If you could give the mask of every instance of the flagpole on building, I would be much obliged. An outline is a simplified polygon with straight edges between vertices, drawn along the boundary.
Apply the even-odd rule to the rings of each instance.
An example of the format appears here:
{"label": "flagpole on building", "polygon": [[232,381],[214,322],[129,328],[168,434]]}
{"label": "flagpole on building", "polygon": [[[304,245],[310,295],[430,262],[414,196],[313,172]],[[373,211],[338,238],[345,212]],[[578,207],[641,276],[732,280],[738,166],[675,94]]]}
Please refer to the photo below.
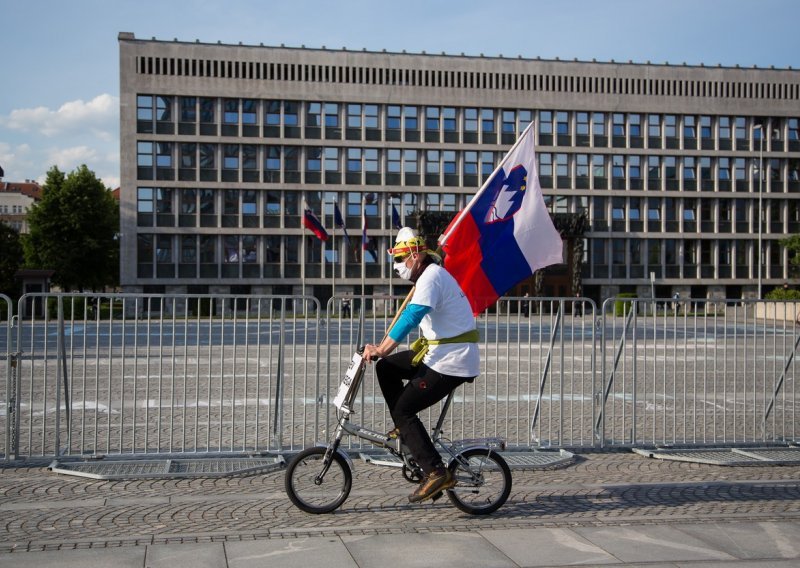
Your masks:
{"label": "flagpole on building", "polygon": [[481,186],[464,209],[452,223],[448,228],[447,232],[439,237],[438,242],[439,246],[443,247],[451,234],[452,234],[469,212],[481,194],[486,188],[489,182],[493,179],[495,175],[503,166],[508,156],[521,144],[529,130],[533,127],[534,122],[531,122],[517,139],[513,146],[508,150],[503,158],[498,164],[491,174]]}
{"label": "flagpole on building", "polygon": [[[336,273],[338,266],[338,260],[339,252],[336,241],[336,223],[334,218],[332,230],[333,239],[332,246],[333,255],[332,270],[332,298],[335,298],[336,294],[335,292],[336,280]],[[338,193],[336,198],[334,198],[334,205],[336,200],[338,197]],[[324,214],[324,202],[323,204],[323,216]]]}
{"label": "flagpole on building", "polygon": [[365,197],[362,193],[362,227],[361,250],[361,287],[362,305],[364,301],[363,297],[365,296],[365,264],[366,242],[365,244],[366,232]]}

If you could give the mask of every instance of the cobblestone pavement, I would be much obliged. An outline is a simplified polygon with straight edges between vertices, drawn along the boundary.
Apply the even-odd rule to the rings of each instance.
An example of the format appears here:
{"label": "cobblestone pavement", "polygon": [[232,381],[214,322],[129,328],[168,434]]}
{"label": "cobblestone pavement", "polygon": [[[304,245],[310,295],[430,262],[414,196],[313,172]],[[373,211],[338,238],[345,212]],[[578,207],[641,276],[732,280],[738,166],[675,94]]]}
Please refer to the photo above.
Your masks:
{"label": "cobblestone pavement", "polygon": [[490,517],[471,517],[460,512],[444,498],[432,504],[409,505],[406,497],[413,487],[404,481],[399,470],[357,462],[352,493],[339,512],[327,515],[308,515],[293,507],[283,491],[283,472],[213,478],[100,481],[49,472],[46,467],[0,466],[0,509],[2,521],[0,553],[187,542],[210,542],[302,537],[440,532],[464,532],[496,528],[610,526],[700,521],[707,518],[719,522],[749,520],[800,520],[800,466],[764,466],[730,467],[656,460],[625,452],[579,454],[574,463],[558,469],[531,471],[514,470],[514,487],[506,505]]}

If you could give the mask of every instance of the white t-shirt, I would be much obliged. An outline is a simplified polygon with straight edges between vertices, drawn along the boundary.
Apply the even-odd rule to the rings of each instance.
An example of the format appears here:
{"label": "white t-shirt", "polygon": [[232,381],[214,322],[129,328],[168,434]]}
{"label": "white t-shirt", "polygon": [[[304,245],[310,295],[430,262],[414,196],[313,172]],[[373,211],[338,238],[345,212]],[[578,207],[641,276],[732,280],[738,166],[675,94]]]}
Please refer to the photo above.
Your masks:
{"label": "white t-shirt", "polygon": [[[430,264],[424,271],[416,283],[411,303],[430,307],[431,311],[423,317],[420,323],[421,334],[427,339],[451,338],[475,329],[476,325],[469,302],[456,281],[445,269],[438,265]],[[423,361],[425,365],[442,374],[463,377],[474,377],[480,374],[480,355],[477,343],[455,343],[451,344],[430,345]]]}

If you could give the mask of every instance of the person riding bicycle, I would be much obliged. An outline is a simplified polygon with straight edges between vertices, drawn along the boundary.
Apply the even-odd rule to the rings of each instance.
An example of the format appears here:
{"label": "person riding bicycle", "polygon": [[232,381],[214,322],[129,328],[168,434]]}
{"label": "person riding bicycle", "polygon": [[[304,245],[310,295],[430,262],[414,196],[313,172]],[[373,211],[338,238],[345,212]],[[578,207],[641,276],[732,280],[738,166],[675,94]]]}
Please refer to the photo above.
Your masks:
{"label": "person riding bicycle", "polygon": [[[411,503],[422,501],[454,486],[455,479],[445,466],[426,429],[416,414],[443,399],[454,389],[466,382],[472,382],[479,373],[480,359],[477,328],[470,304],[454,278],[440,265],[441,257],[427,248],[424,239],[407,226],[399,230],[394,246],[388,251],[393,257],[395,270],[399,276],[414,283],[413,294],[387,335],[379,345],[367,344],[363,355],[368,362],[377,358],[376,372],[381,390],[388,406],[396,428],[388,433],[390,437],[400,436],[425,475],[418,487],[409,497]],[[392,353],[415,327],[420,327],[421,337],[412,345],[412,349]]]}

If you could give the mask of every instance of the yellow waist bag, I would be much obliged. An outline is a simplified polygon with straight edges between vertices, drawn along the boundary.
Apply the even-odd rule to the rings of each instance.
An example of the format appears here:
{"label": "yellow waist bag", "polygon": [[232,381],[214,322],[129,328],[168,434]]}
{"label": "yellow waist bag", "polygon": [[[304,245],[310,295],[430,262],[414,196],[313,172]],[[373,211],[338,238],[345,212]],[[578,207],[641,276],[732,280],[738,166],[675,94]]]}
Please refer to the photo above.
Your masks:
{"label": "yellow waist bag", "polygon": [[478,330],[475,329],[450,338],[430,339],[420,337],[411,344],[411,349],[415,354],[412,360],[412,365],[417,366],[422,361],[430,346],[434,345],[456,343],[478,343],[480,339]]}

